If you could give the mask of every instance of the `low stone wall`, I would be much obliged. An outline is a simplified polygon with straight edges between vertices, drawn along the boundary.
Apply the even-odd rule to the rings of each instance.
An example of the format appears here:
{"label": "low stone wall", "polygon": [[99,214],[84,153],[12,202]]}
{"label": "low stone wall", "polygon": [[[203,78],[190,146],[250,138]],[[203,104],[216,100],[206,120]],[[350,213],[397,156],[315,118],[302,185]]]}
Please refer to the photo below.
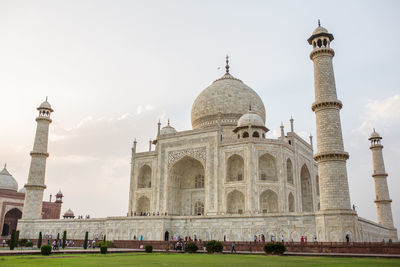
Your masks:
{"label": "low stone wall", "polygon": [[[395,254],[400,255],[400,243],[390,243],[368,242],[363,243],[353,242],[348,243],[336,242],[318,242],[314,243],[286,242],[285,244],[288,252],[326,253],[344,253],[367,254]],[[165,250],[167,246],[167,242],[163,241],[139,241],[117,240],[113,243],[119,248],[133,248],[137,249],[142,248],[146,245],[152,245],[154,249],[158,249]],[[235,247],[237,251],[249,251],[250,247],[253,252],[259,252],[263,251],[263,246],[267,243],[257,242],[235,242]],[[224,251],[231,251],[232,242],[222,242],[224,247]],[[170,250],[174,250],[175,248],[176,241],[170,241],[168,244]],[[205,242],[195,242],[201,251],[204,249]]]}
{"label": "low stone wall", "polygon": [[[375,242],[352,242],[348,243],[340,242],[311,242],[307,243],[293,242],[284,242],[288,252],[319,253],[342,253],[365,254],[387,254],[400,255],[400,242],[391,243]],[[142,241],[136,240],[117,240],[112,241],[116,248],[122,248],[143,249],[147,245],[152,245],[153,249],[158,250],[166,250],[168,245],[168,249],[171,251],[175,250],[176,241],[162,241],[146,240]],[[235,247],[237,251],[250,251],[250,246],[252,252],[263,252],[263,248],[266,243],[260,242],[235,242]],[[75,247],[83,247],[84,240],[80,239],[67,239],[73,241]],[[232,242],[222,242],[225,251],[231,251],[232,246]],[[196,243],[200,251],[205,249],[205,241],[197,241]],[[51,244],[54,239],[43,239],[41,244],[47,244],[48,240]],[[37,246],[37,239],[31,239],[35,246]],[[1,240],[8,240],[8,238],[2,238]],[[90,243],[93,240],[89,240]]]}

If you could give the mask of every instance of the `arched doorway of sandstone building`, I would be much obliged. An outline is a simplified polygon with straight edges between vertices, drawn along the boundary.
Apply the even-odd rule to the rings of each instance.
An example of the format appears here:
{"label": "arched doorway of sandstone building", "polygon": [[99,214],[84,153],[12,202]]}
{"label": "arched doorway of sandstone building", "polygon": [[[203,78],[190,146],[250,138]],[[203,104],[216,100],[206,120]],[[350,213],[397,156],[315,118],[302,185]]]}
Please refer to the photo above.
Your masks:
{"label": "arched doorway of sandstone building", "polygon": [[277,213],[278,211],[278,196],[274,191],[267,189],[269,190],[265,190],[260,196],[260,211],[263,213]]}
{"label": "arched doorway of sandstone building", "polygon": [[245,207],[245,198],[243,193],[237,190],[234,190],[228,194],[227,197],[227,213],[230,214],[240,214],[244,213]]}
{"label": "arched doorway of sandstone building", "polygon": [[305,212],[309,212],[313,211],[313,201],[311,183],[311,177],[308,169],[306,165],[304,164],[301,169],[301,173],[300,178],[301,176],[301,191],[302,207],[302,211]]}
{"label": "arched doorway of sandstone building", "polygon": [[204,208],[205,192],[204,188],[205,184],[205,172],[204,167],[200,161],[188,156],[185,156],[174,164],[169,171],[167,185],[167,213],[170,215],[194,215],[199,211],[195,209],[201,204]]}
{"label": "arched doorway of sandstone building", "polygon": [[167,230],[164,235],[164,241],[168,241],[169,239],[169,233]]}
{"label": "arched doorway of sandstone building", "polygon": [[13,208],[5,214],[3,228],[2,232],[2,236],[7,236],[11,234],[12,230],[15,230],[17,227],[18,218],[19,220],[22,216],[22,213],[19,209],[15,208]]}
{"label": "arched doorway of sandstone building", "polygon": [[136,214],[139,215],[144,215],[146,213],[150,212],[150,202],[149,198],[145,196],[141,196],[137,201],[136,206]]}

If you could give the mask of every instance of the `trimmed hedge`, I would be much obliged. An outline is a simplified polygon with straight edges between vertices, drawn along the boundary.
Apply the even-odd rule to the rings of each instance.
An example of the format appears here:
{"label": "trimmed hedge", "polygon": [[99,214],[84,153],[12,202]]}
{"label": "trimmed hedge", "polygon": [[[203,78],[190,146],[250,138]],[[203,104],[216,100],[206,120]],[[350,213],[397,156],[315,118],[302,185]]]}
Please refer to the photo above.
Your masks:
{"label": "trimmed hedge", "polygon": [[198,249],[198,247],[194,242],[190,242],[186,244],[184,250],[185,252],[190,253],[196,253]]}
{"label": "trimmed hedge", "polygon": [[145,248],[145,252],[150,253],[152,253],[153,247],[150,245],[146,245]]}
{"label": "trimmed hedge", "polygon": [[26,239],[20,239],[18,242],[20,247],[23,247],[27,245],[25,244],[29,241]]}
{"label": "trimmed hedge", "polygon": [[205,244],[207,252],[210,253],[222,253],[223,249],[223,246],[221,242],[215,240],[211,240]]}
{"label": "trimmed hedge", "polygon": [[44,255],[50,255],[51,253],[52,248],[51,245],[43,245],[41,248],[41,254]]}
{"label": "trimmed hedge", "polygon": [[28,241],[25,243],[25,247],[33,247],[33,242],[32,241]]}
{"label": "trimmed hedge", "polygon": [[107,246],[106,245],[102,245],[100,248],[101,255],[102,254],[106,254],[107,252]]}
{"label": "trimmed hedge", "polygon": [[284,244],[280,242],[273,242],[264,245],[264,250],[267,254],[282,255],[286,250],[286,248]]}
{"label": "trimmed hedge", "polygon": [[114,248],[115,246],[112,242],[107,240],[106,242],[102,241],[95,243],[95,247],[100,247],[104,245],[108,247],[109,248]]}

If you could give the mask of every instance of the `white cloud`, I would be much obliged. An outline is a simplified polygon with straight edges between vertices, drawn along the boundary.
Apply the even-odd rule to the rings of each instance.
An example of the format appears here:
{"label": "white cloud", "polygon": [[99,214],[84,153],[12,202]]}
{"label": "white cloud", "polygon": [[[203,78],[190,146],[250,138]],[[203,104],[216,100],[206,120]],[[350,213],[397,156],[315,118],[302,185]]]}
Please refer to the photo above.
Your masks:
{"label": "white cloud", "polygon": [[371,133],[373,128],[376,128],[378,132],[380,128],[381,129],[385,129],[390,128],[397,126],[400,121],[400,94],[396,94],[384,99],[379,99],[373,100],[369,102],[365,105],[365,110],[361,118],[362,122],[359,128],[355,130],[362,134],[362,135],[367,136]]}

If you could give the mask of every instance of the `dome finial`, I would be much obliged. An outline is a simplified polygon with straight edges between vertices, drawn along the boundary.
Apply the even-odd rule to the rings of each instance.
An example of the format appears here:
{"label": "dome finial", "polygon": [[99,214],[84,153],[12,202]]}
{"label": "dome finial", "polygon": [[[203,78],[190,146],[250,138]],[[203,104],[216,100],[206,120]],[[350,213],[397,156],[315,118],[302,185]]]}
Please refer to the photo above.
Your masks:
{"label": "dome finial", "polygon": [[168,117],[168,126],[170,126],[170,119]]}
{"label": "dome finial", "polygon": [[229,74],[229,67],[230,69],[229,62],[229,57],[230,56],[226,55],[226,67],[225,65],[226,70],[226,74]]}
{"label": "dome finial", "polygon": [[48,96],[46,96],[46,103],[48,100]]}
{"label": "dome finial", "polygon": [[318,19],[318,26],[320,27],[321,26],[320,21],[320,19]]}

